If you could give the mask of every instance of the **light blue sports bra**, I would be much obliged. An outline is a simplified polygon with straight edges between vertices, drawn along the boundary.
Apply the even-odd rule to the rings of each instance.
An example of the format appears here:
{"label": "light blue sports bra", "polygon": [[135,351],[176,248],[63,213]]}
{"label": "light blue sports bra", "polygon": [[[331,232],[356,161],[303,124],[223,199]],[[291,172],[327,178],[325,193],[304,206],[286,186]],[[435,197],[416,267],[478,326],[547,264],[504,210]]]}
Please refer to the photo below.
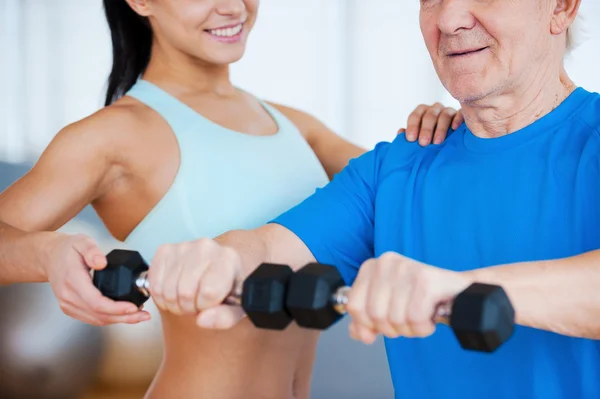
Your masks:
{"label": "light blue sports bra", "polygon": [[213,238],[229,230],[257,228],[300,202],[328,182],[328,178],[318,159],[298,129],[276,109],[261,101],[262,105],[278,125],[278,133],[268,136],[255,136],[229,130],[209,120],[157,86],[145,80],[139,80],[126,95],[135,98],[155,111],[169,124],[178,142],[181,158],[178,172],[169,190],[125,240],[126,246],[141,253],[145,260],[150,264],[157,249],[162,244],[189,241],[204,237]]}

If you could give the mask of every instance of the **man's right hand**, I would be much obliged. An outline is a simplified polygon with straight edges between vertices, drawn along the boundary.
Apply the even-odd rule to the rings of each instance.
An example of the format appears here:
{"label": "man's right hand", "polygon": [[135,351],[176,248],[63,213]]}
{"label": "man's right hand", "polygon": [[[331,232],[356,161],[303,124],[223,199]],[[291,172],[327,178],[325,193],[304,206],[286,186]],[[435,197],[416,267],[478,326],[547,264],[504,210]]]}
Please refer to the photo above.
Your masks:
{"label": "man's right hand", "polygon": [[134,324],[151,319],[149,313],[141,310],[129,302],[117,302],[103,296],[93,285],[90,270],[100,270],[106,267],[106,257],[99,248],[94,240],[84,235],[69,235],[54,232],[50,233],[39,233],[43,239],[43,257],[42,261],[45,273],[63,312],[67,315],[86,323],[94,325],[104,325],[120,323]]}
{"label": "man's right hand", "polygon": [[197,324],[204,328],[227,329],[236,325],[244,316],[243,310],[237,306],[224,305],[223,301],[234,291],[240,292],[243,276],[242,258],[233,248],[223,246],[211,239],[199,239],[194,241],[163,245],[158,249],[150,266],[148,276],[151,295],[158,308],[179,315],[197,315]]}

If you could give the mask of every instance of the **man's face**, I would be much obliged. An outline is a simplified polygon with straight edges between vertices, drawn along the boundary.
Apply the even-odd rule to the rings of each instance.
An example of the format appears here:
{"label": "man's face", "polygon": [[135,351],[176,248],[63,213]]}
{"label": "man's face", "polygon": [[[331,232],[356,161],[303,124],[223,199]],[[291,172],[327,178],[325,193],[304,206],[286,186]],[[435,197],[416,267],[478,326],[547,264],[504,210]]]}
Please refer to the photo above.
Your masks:
{"label": "man's face", "polygon": [[421,0],[420,23],[425,42],[440,80],[449,92],[461,102],[475,101],[491,94],[501,94],[528,83],[546,64],[545,60],[557,56],[550,54],[551,42],[550,23],[553,12],[551,0]]}

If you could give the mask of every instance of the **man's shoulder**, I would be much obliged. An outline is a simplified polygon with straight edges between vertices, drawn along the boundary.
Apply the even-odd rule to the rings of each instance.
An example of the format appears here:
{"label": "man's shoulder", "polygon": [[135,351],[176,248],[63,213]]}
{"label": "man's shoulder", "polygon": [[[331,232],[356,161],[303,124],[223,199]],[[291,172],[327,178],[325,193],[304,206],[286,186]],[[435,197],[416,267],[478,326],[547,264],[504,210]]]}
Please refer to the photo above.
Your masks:
{"label": "man's shoulder", "polygon": [[456,137],[458,137],[458,131],[449,131],[445,140],[440,144],[430,144],[423,146],[416,141],[409,141],[406,137],[404,133],[398,134],[396,138],[390,143],[387,156],[393,163],[409,163],[422,157],[437,153],[447,147],[451,147],[454,143]]}
{"label": "man's shoulder", "polygon": [[590,132],[600,139],[600,94],[596,92],[590,91],[580,88],[582,93],[585,98],[582,105],[576,114],[575,119],[582,122],[590,128]]}
{"label": "man's shoulder", "polygon": [[361,168],[369,168],[374,165],[374,172],[378,179],[393,172],[397,172],[403,170],[411,170],[414,166],[419,164],[426,158],[433,156],[446,147],[450,145],[454,138],[450,134],[442,144],[430,144],[426,146],[422,146],[416,141],[408,141],[404,133],[400,133],[391,141],[383,141],[376,144],[374,148],[361,156],[362,160],[357,162],[356,166],[360,165]]}

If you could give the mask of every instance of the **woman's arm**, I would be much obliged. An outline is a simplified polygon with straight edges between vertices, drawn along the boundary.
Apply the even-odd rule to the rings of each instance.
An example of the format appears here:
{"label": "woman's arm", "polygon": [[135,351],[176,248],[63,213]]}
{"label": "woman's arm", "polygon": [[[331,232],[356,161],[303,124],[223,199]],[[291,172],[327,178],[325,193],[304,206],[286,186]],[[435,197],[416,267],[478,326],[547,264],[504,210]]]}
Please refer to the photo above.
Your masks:
{"label": "woman's arm", "polygon": [[31,170],[25,175],[0,194],[0,284],[49,281],[63,311],[73,317],[94,324],[132,320],[126,316],[113,316],[138,311],[129,304],[118,304],[103,297],[92,285],[89,268],[103,268],[107,259],[92,239],[79,235],[71,236],[53,232],[79,213],[85,206],[108,191],[109,187],[119,179],[121,143],[131,120],[124,112],[112,109],[103,111],[87,119],[67,127],[57,134]]}
{"label": "woman's arm", "polygon": [[[323,123],[316,118],[306,113],[293,108],[270,103],[295,124],[302,133],[319,159],[330,179],[347,165],[350,160],[359,156],[366,152],[367,150],[336,134]],[[431,106],[420,105],[409,116],[406,136],[409,141],[414,141],[418,139],[422,146],[428,145],[433,141],[437,143],[443,141],[449,128],[460,125],[462,121],[462,115],[451,108],[444,108],[441,104],[437,103]],[[403,133],[405,129],[400,129],[398,133]]]}
{"label": "woman's arm", "polygon": [[364,154],[367,150],[343,138],[335,133],[319,120],[311,115],[293,108],[277,104],[270,103],[290,120],[300,131],[317,156],[330,179],[344,168],[350,160]]}
{"label": "woman's arm", "polygon": [[24,231],[52,231],[59,228],[75,216],[89,203],[103,194],[109,181],[105,181],[112,162],[112,155],[109,149],[109,135],[95,127],[93,121],[67,126],[57,134],[29,172],[0,194],[0,220]]}
{"label": "woman's arm", "polygon": [[[20,282],[30,282],[34,283],[47,281],[46,273],[42,265],[42,258],[38,257],[41,252],[40,248],[45,247],[46,241],[49,237],[43,234],[29,234],[0,221],[0,286]],[[37,248],[37,251],[31,251],[30,248]]]}

